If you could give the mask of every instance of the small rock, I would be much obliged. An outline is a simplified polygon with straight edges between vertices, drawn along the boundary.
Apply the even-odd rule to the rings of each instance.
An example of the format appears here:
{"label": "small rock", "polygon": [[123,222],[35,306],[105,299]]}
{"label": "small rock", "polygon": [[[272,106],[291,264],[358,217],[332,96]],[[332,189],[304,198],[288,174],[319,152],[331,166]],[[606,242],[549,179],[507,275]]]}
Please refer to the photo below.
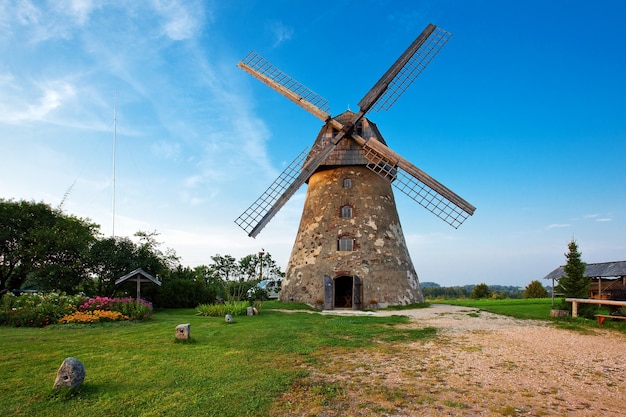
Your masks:
{"label": "small rock", "polygon": [[233,315],[227,314],[225,316],[225,322],[228,323],[233,323],[234,321],[233,317],[231,316]]}
{"label": "small rock", "polygon": [[75,388],[79,386],[83,383],[86,374],[84,365],[78,359],[71,357],[67,357],[63,362],[58,370],[56,379],[53,387],[54,389],[67,388]]}
{"label": "small rock", "polygon": [[189,339],[190,337],[190,324],[181,324],[177,326],[176,327],[176,338],[179,339]]}

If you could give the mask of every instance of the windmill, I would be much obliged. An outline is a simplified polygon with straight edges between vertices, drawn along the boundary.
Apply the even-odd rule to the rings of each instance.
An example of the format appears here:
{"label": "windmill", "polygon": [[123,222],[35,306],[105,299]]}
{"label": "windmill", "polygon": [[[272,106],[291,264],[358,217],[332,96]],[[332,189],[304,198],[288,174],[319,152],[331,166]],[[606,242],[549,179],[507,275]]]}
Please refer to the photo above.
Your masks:
{"label": "windmill", "polygon": [[475,211],[475,207],[389,148],[375,124],[365,117],[370,112],[388,110],[425,68],[452,35],[430,23],[407,49],[358,103],[359,111],[355,113],[349,110],[335,117],[331,116],[327,101],[275,67],[255,52],[249,54],[237,65],[242,69],[323,121],[324,125],[310,150],[305,148],[274,182],[235,222],[252,237],[256,236],[304,183],[308,185],[301,221],[286,271],[280,297],[281,301],[296,301],[323,305],[324,309],[343,308],[361,309],[372,303],[383,306],[424,301],[400,224],[391,184],[456,229]]}

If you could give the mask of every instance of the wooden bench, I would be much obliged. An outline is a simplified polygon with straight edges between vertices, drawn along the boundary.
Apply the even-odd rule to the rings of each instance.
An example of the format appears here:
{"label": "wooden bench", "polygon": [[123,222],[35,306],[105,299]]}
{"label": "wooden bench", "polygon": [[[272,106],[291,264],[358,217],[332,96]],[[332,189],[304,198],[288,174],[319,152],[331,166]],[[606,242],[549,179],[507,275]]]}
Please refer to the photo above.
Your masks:
{"label": "wooden bench", "polygon": [[[595,299],[566,298],[565,301],[572,302],[572,317],[578,317],[578,304],[581,303],[589,304],[608,305],[626,307],[626,301],[607,300]],[[615,317],[614,315],[609,317]]]}
{"label": "wooden bench", "polygon": [[602,315],[595,315],[596,319],[597,317],[598,325],[602,325],[606,318],[609,318],[618,320],[622,320],[626,321],[626,317],[622,316]]}

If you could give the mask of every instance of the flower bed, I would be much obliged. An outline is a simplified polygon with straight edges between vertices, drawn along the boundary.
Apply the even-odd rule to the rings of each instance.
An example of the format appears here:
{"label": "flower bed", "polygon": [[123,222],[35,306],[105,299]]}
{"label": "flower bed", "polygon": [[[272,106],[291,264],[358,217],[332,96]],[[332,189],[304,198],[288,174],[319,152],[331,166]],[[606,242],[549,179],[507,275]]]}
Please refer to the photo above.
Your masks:
{"label": "flower bed", "polygon": [[130,318],[117,311],[103,310],[96,310],[92,311],[77,311],[69,315],[62,317],[58,322],[62,324],[73,323],[91,323],[103,321],[114,321],[127,320]]}
{"label": "flower bed", "polygon": [[126,316],[131,320],[142,320],[150,317],[153,311],[153,307],[151,303],[143,299],[137,300],[129,297],[119,298],[99,297],[91,298],[78,307],[78,311],[94,311],[98,310],[111,311],[116,311],[121,313]]}
{"label": "flower bed", "polygon": [[137,300],[128,297],[122,298],[99,297],[88,298],[83,295],[68,295],[64,293],[51,292],[46,294],[25,294],[18,296],[8,293],[0,297],[0,325],[6,325],[18,327],[43,327],[50,324],[61,323],[90,323],[102,321],[137,320],[143,320],[149,318],[153,311],[152,304],[145,300]]}

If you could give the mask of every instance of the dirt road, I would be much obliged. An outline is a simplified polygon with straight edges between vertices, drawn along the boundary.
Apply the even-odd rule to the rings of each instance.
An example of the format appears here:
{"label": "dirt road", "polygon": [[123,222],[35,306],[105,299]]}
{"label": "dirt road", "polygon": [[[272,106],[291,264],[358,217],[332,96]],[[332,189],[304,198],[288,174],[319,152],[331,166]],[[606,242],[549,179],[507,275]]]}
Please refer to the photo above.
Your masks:
{"label": "dirt road", "polygon": [[[626,335],[605,329],[591,329],[585,332],[557,329],[546,322],[514,319],[469,308],[445,305],[434,305],[430,308],[395,312],[360,313],[380,315],[406,315],[412,318],[410,326],[438,328],[438,337],[426,342],[386,345],[375,351],[341,351],[310,369],[311,376],[303,386],[297,387],[283,398],[290,404],[273,415],[290,416],[557,416],[605,416],[614,417],[626,415]],[[326,392],[320,387],[331,387],[333,391]],[[331,314],[354,314],[348,311]]]}

